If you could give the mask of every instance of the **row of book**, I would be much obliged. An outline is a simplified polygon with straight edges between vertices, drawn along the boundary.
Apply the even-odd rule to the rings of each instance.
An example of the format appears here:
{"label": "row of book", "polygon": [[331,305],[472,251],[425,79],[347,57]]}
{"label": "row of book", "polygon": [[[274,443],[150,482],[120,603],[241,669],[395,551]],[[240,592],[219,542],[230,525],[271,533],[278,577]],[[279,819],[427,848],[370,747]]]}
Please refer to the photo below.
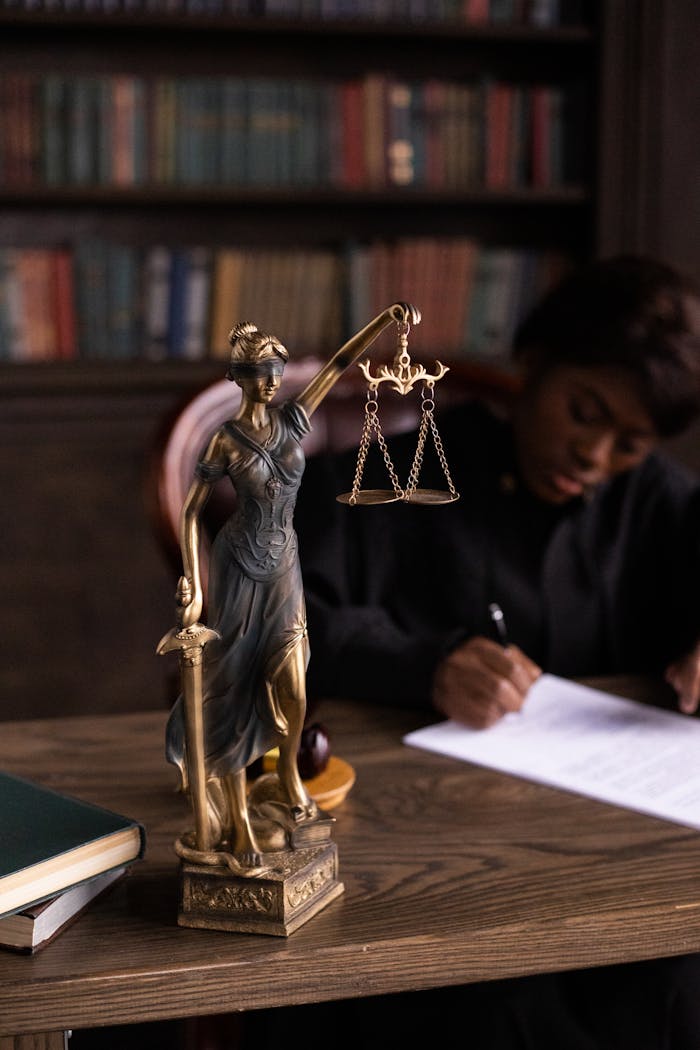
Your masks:
{"label": "row of book", "polygon": [[228,186],[281,187],[326,186],[360,190],[399,186],[425,187],[432,190],[482,187],[501,190],[524,187],[554,188],[578,183],[584,176],[586,94],[579,84],[525,84],[491,79],[469,82],[434,79],[404,80],[380,72],[334,82],[283,78],[88,76],[38,75],[20,72],[0,75],[0,186]]}
{"label": "row of book", "polygon": [[463,356],[500,358],[507,353],[516,322],[569,267],[569,259],[559,252],[485,246],[470,238],[405,237],[393,241],[343,245],[339,250],[154,245],[146,248],[86,238],[71,248],[0,248],[0,360],[15,362],[71,360],[198,360],[228,356],[228,334],[235,322],[249,320],[280,338],[294,355],[327,354],[394,301],[412,301],[424,316],[411,335],[413,350],[454,359]]}
{"label": "row of book", "polygon": [[205,15],[233,15],[243,17],[341,21],[441,23],[472,25],[528,25],[544,27],[584,24],[587,15],[586,0],[0,0],[0,10],[46,11],[61,12],[83,11],[97,14],[138,13]]}
{"label": "row of book", "polygon": [[30,954],[44,947],[94,900],[127,874],[132,864],[144,855],[146,844],[145,828],[139,821],[6,772],[0,772],[0,836],[3,848],[0,852],[0,947]]}

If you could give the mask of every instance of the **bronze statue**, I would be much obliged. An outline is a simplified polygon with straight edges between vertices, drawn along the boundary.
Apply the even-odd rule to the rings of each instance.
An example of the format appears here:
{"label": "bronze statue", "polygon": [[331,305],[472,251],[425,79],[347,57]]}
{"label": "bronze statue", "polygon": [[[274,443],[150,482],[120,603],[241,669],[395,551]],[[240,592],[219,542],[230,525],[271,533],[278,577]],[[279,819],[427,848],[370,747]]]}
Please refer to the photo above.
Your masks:
{"label": "bronze statue", "polygon": [[[183,860],[200,865],[224,865],[236,875],[253,878],[265,870],[264,854],[322,840],[322,833],[299,834],[330,820],[309,796],[297,769],[297,754],[306,712],[305,677],[309,656],[304,595],[292,515],[305,464],[301,440],[310,429],[310,417],[343,372],[360,357],[391,322],[403,327],[420,322],[420,313],[408,303],[394,303],[343,345],[296,397],[276,406],[269,405],[281,384],[288,353],[279,340],[248,323],[237,324],[230,334],[231,356],[227,375],[243,392],[237,414],[214,434],[199,464],[182,511],[180,538],[184,572],[178,588],[179,626],[162,640],[158,651],[180,650],[184,694],[177,699],[167,724],[167,758],[179,767],[195,813],[195,832],[181,836],[176,847]],[[237,508],[213,542],[209,579],[209,626],[200,624],[203,601],[199,559],[200,518],[213,484],[227,473],[237,491]],[[250,764],[275,746],[279,748],[277,774],[267,774],[249,795],[246,772]]]}

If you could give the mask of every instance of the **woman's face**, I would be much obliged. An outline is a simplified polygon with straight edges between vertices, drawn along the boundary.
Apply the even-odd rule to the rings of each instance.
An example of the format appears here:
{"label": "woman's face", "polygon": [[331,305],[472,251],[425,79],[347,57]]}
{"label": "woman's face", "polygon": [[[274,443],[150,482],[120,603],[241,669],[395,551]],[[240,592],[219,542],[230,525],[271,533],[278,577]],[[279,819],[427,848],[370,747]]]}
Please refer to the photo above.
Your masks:
{"label": "woman's face", "polygon": [[270,370],[261,375],[238,379],[237,382],[246,397],[253,402],[266,404],[270,402],[279,389],[282,381],[282,374],[277,370]]}
{"label": "woman's face", "polygon": [[588,367],[561,365],[548,369],[539,375],[526,376],[526,381],[514,415],[517,456],[522,479],[533,494],[548,503],[559,504],[588,493],[601,484],[641,463],[659,440],[651,419],[626,372],[610,366]]}

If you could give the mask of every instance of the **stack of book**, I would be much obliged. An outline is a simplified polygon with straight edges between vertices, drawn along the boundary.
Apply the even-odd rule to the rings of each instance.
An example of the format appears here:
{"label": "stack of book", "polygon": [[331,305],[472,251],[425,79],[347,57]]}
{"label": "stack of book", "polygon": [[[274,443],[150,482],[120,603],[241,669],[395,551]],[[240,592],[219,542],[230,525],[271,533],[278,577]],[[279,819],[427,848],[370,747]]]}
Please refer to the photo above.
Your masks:
{"label": "stack of book", "polygon": [[145,830],[139,822],[111,811],[4,772],[0,772],[0,946],[30,954],[47,945],[100,894],[124,875],[132,863],[143,856],[145,848]]}

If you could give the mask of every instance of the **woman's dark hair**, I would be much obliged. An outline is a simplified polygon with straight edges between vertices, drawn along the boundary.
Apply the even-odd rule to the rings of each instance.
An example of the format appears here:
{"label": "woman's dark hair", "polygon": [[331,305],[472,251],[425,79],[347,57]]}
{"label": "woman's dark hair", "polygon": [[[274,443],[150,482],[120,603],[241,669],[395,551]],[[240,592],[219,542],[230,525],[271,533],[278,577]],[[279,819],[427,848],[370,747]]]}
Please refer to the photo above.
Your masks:
{"label": "woman's dark hair", "polygon": [[625,369],[632,375],[643,402],[662,438],[682,432],[700,413],[700,293],[690,280],[666,264],[646,257],[619,256],[594,262],[567,275],[526,317],[515,332],[512,355],[518,360],[530,355],[538,372],[559,364],[586,366],[609,365]]}

